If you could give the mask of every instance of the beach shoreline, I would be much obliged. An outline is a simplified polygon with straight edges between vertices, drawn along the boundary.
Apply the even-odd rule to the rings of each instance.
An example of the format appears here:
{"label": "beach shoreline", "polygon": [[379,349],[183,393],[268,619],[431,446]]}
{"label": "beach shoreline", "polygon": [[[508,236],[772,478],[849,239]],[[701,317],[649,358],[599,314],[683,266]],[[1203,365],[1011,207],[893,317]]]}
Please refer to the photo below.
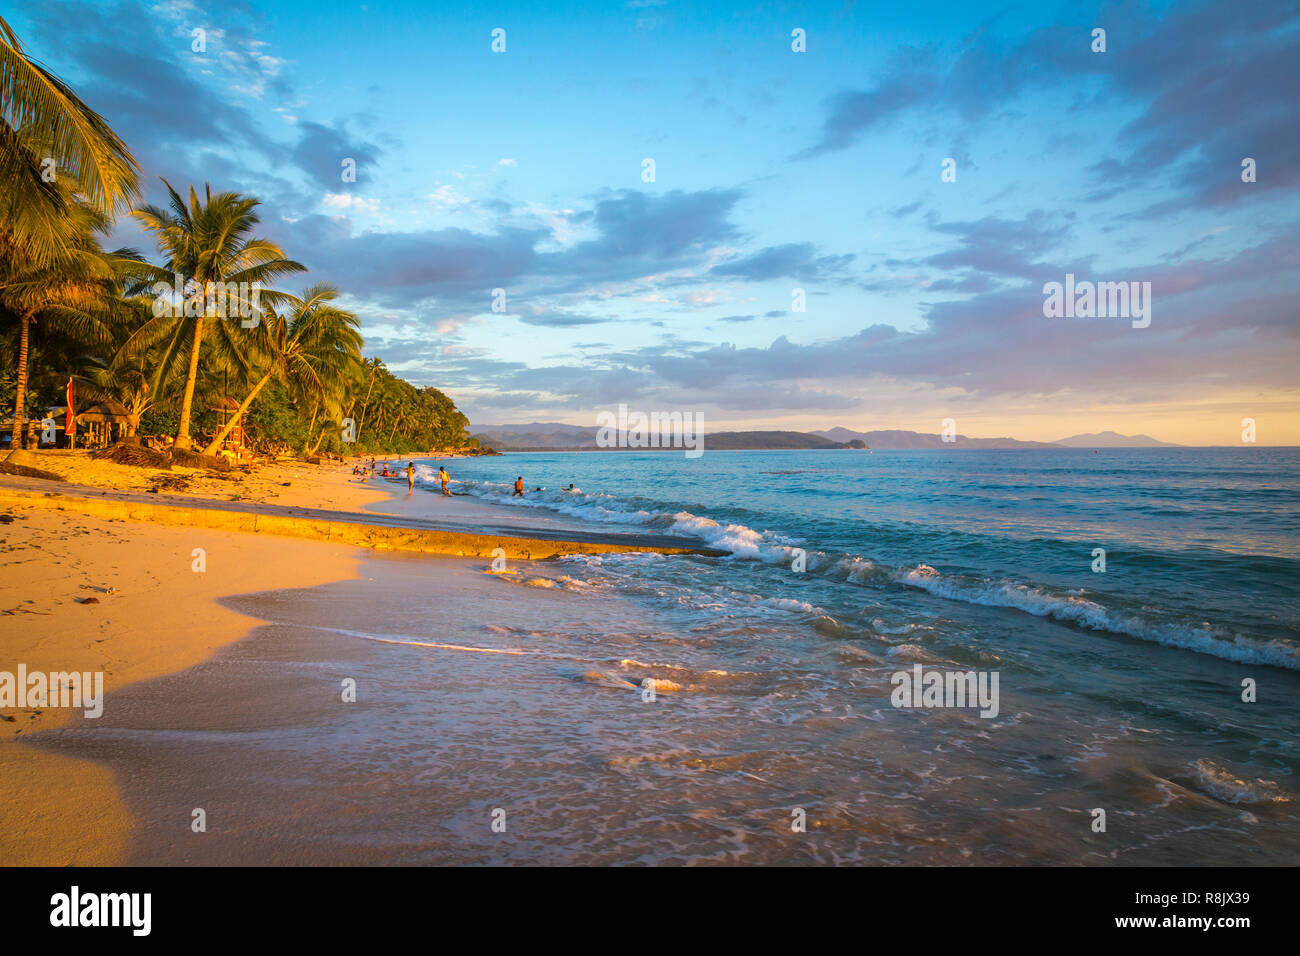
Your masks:
{"label": "beach shoreline", "polygon": [[[401,540],[366,541],[298,529],[253,533],[249,522],[219,520],[252,515],[264,523],[277,515],[333,514],[358,522],[395,519],[444,502],[425,492],[410,502],[400,482],[355,480],[346,465],[291,462],[266,466],[236,482],[192,469],[180,470],[189,488],[157,492],[156,476],[143,469],[94,461],[87,455],[43,456],[43,463],[79,484],[0,477],[0,512],[12,517],[2,531],[0,612],[24,625],[0,647],[0,673],[103,673],[105,713],[114,714],[116,700],[158,681],[174,680],[226,653],[268,626],[266,619],[233,609],[270,593],[292,593],[355,579],[369,548],[401,550]],[[95,723],[73,708],[16,706],[0,713],[0,860],[10,865],[112,865],[130,861],[138,833],[111,744],[94,756],[78,757],[44,743],[68,728]],[[467,582],[466,568],[492,555],[492,545],[506,544],[508,559],[544,557],[555,550],[620,551],[632,537],[604,535],[608,542],[586,546],[573,533],[530,529],[537,520],[464,496],[449,499],[459,518],[445,523],[451,546],[408,550],[466,555],[460,560],[413,554],[433,587],[443,586],[450,573]],[[175,714],[222,711],[224,705],[209,692],[203,701],[170,702]],[[477,540],[472,530],[490,518],[505,522],[468,551],[459,542]],[[551,549],[529,554],[530,540],[507,535],[530,534]],[[654,549],[681,550],[657,541]]]}
{"label": "beach shoreline", "polygon": [[[943,571],[896,562],[879,533],[843,554],[815,550],[811,512],[783,525],[808,551],[808,573],[794,574],[753,545],[784,549],[794,537],[759,537],[786,521],[772,508],[748,525],[728,522],[731,488],[747,489],[753,508],[776,473],[834,488],[826,471],[800,471],[778,455],[762,471],[699,484],[664,507],[627,472],[574,471],[568,462],[528,469],[551,492],[512,499],[513,468],[455,469],[456,495],[440,496],[425,467],[411,496],[402,480],[358,482],[342,467],[289,465],[245,486],[248,502],[110,490],[90,494],[242,513],[310,512],[323,501],[364,524],[561,535],[584,527],[676,531],[736,542],[738,561],[687,554],[583,554],[496,567],[488,556],[446,556],[18,506],[3,530],[7,613],[25,623],[0,667],[104,669],[109,684],[103,718],[49,711],[0,725],[5,862],[218,865],[620,864],[637,863],[1157,865],[1176,852],[1187,862],[1279,865],[1293,849],[1295,799],[1281,742],[1259,755],[1244,743],[1217,739],[1243,663],[1104,629],[944,586]],[[993,667],[1002,677],[997,714],[899,709],[891,700],[891,676],[901,669]],[[1249,707],[1255,728],[1282,742],[1295,671],[1266,668],[1268,646],[1236,644],[1267,693]],[[1132,838],[1119,845],[1089,836],[1084,807],[1115,806]],[[1116,601],[1101,579],[1087,582],[1089,601]],[[793,810],[805,810],[811,839],[791,835]],[[496,809],[509,815],[509,839],[489,827]],[[0,480],[0,513],[11,507],[5,493],[31,482]],[[206,549],[208,572],[191,571],[193,548]],[[876,509],[921,507],[877,496]],[[196,809],[207,814],[203,835],[189,829]],[[910,534],[901,553],[913,563],[917,548]]]}
{"label": "beach shoreline", "polygon": [[[11,519],[0,528],[0,610],[8,624],[0,653],[0,673],[102,673],[105,711],[123,688],[186,670],[247,637],[259,622],[220,603],[241,595],[306,587],[355,577],[361,550],[351,546],[201,527],[183,527],[29,507],[11,496],[0,510]],[[120,797],[120,782],[102,762],[75,759],[25,744],[24,740],[68,726],[82,711],[52,706],[17,706],[0,711],[0,861],[10,865],[113,865],[126,859],[134,821]],[[355,512],[390,499],[389,488],[349,481],[341,472],[292,462],[268,467],[238,483],[244,499],[297,507],[342,508]],[[42,456],[42,463],[104,488],[148,490],[154,478],[144,470],[90,461],[89,456]],[[199,493],[230,487],[223,479],[183,469]],[[159,494],[159,500],[183,503],[193,494]],[[62,482],[36,482],[59,495]],[[0,478],[0,493],[19,482]]]}

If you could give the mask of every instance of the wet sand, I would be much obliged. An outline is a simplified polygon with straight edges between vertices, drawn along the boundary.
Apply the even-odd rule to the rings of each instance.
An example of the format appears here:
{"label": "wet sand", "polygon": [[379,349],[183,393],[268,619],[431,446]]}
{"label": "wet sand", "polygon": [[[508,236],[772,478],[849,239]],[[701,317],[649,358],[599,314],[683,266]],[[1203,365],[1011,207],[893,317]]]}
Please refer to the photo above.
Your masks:
{"label": "wet sand", "polygon": [[[562,561],[520,566],[513,575],[491,575],[482,561],[367,553],[355,578],[307,588],[271,591],[222,600],[226,607],[269,622],[193,668],[125,688],[99,722],[80,720],[36,738],[43,753],[109,767],[136,822],[124,860],[141,865],[714,864],[1159,864],[1198,845],[1213,858],[1275,865],[1292,851],[1249,838],[1246,807],[1226,807],[1142,770],[1142,741],[1111,741],[1109,753],[1072,768],[1068,758],[1030,789],[1008,780],[1005,770],[1050,740],[1068,738],[1069,720],[1049,714],[1050,692],[1007,696],[1008,715],[990,724],[953,713],[901,715],[888,706],[888,684],[833,642],[821,642],[815,666],[733,667],[732,643],[749,638],[717,628],[687,634],[619,594],[595,590],[568,576]],[[1122,829],[1132,806],[1177,800],[1184,810],[1138,847]],[[836,666],[861,671],[849,705],[825,699],[816,674]],[[1117,786],[1132,796],[1115,806],[1117,836],[1090,834],[1087,807],[1113,799]],[[807,833],[790,827],[796,809],[807,811]],[[206,832],[192,830],[194,809],[205,811]],[[356,702],[344,701],[344,680],[356,681]],[[658,681],[653,702],[641,692],[646,677]],[[1232,830],[1197,835],[1211,824]]]}
{"label": "wet sand", "polygon": [[[281,609],[305,599],[313,609],[312,624],[321,624],[314,602],[330,600],[309,589],[328,581],[374,584],[355,572],[369,552],[345,545],[197,527],[179,527],[49,510],[14,494],[69,493],[68,484],[7,477],[0,484],[11,522],[0,527],[0,671],[103,671],[105,684],[104,716],[93,720],[66,708],[20,706],[0,713],[0,861],[11,866],[221,860],[345,862],[333,853],[305,853],[280,795],[265,804],[272,851],[232,853],[214,838],[197,857],[176,835],[190,833],[190,806],[177,826],[175,803],[155,795],[158,787],[200,792],[225,827],[259,830],[262,815],[245,805],[234,815],[220,810],[255,790],[256,755],[228,745],[305,723],[310,740],[279,750],[262,777],[293,769],[322,736],[338,739],[339,677],[322,703],[313,682],[294,670],[364,659],[374,669],[360,702],[343,714],[362,714],[365,696],[384,684],[392,650],[311,627],[264,627],[243,644],[256,620],[279,620]],[[465,533],[480,528],[496,510],[463,496],[447,499],[425,493],[408,504],[402,484],[354,481],[346,468],[278,465],[244,481],[238,499],[220,507],[283,512],[341,512],[348,520],[401,521],[419,520]],[[484,576],[485,564],[421,556],[377,572],[384,581],[397,566],[418,577],[418,587],[443,594],[456,620],[448,629],[464,636],[492,617],[493,596],[508,593],[511,614],[524,616],[555,598],[510,578]],[[93,481],[101,497],[202,507],[196,494],[147,494],[141,471],[70,456],[60,464],[74,478]],[[366,619],[381,617],[387,604],[371,589],[345,600]],[[561,538],[564,529],[539,527],[499,514],[501,531]],[[464,712],[498,713],[495,700],[465,700]],[[263,663],[231,676],[249,652]],[[197,489],[208,496],[225,486],[209,478]],[[203,548],[206,572],[193,571],[195,548]],[[353,736],[383,750],[361,727]],[[449,687],[459,680],[459,669],[447,675]],[[196,745],[210,736],[216,749]]]}
{"label": "wet sand", "polygon": [[[1169,742],[1153,750],[1150,731],[1126,718],[1089,723],[1084,705],[1035,680],[1004,688],[1001,716],[990,722],[960,711],[900,711],[890,706],[888,673],[915,660],[941,661],[900,638],[866,637],[827,620],[761,641],[750,617],[710,616],[653,599],[660,571],[688,578],[707,606],[710,589],[734,585],[731,563],[689,555],[636,554],[510,564],[507,574],[491,574],[484,560],[376,552],[245,534],[273,549],[309,545],[345,554],[356,572],[282,587],[270,577],[228,588],[219,611],[160,589],[194,618],[267,622],[236,643],[227,632],[182,668],[173,652],[157,670],[116,687],[99,721],[78,718],[23,735],[18,772],[45,760],[52,805],[74,815],[83,793],[110,795],[118,802],[87,809],[76,861],[145,864],[1024,864],[1089,865],[1191,863],[1279,865],[1295,857],[1285,802],[1212,800]],[[368,505],[375,512],[450,522],[479,522],[483,503],[379,484],[365,490],[397,497]],[[1047,621],[1058,654],[1096,654],[1088,635]],[[1010,609],[971,610],[991,632],[1012,622]],[[1109,808],[1114,833],[1092,833],[1089,807]],[[1179,666],[1209,681],[1223,665],[1191,658]],[[1144,681],[1163,658],[1152,646],[1130,680]],[[116,522],[108,535],[180,531]],[[45,808],[44,794],[28,791],[5,804]],[[44,835],[63,853],[56,818],[46,814]],[[806,833],[791,827],[799,810],[806,811]],[[140,568],[155,568],[158,556],[141,552]],[[356,701],[344,700],[344,681],[355,681]],[[86,785],[62,772],[101,775]],[[205,832],[192,828],[196,808],[204,813]],[[634,575],[600,573],[624,564]]]}
{"label": "wet sand", "polygon": [[[359,577],[341,584],[247,596],[223,602],[248,614],[292,623],[269,624],[188,671],[139,684],[115,696],[113,710],[90,728],[84,720],[40,738],[42,750],[105,763],[122,782],[123,798],[137,819],[127,861],[134,864],[374,864],[477,863],[547,859],[525,835],[540,825],[529,804],[539,797],[530,753],[543,760],[577,746],[576,760],[594,743],[576,740],[559,697],[544,704],[537,691],[557,680],[567,662],[536,652],[519,634],[599,613],[596,602],[486,574],[483,562],[392,555],[364,559]],[[430,623],[441,647],[381,642],[343,633],[353,628],[374,631],[388,608],[407,607],[416,592],[436,593],[441,619]],[[490,830],[491,810],[506,808],[508,841]],[[206,812],[207,832],[196,833],[190,828],[195,807]],[[538,708],[550,712],[549,733],[537,734]],[[345,679],[356,680],[356,702],[344,702]],[[637,705],[628,684],[624,707]],[[531,728],[526,741],[517,737],[520,726]]]}
{"label": "wet sand", "polygon": [[[208,529],[172,527],[48,511],[10,502],[0,509],[9,520],[0,525],[0,670],[14,675],[21,663],[30,672],[102,671],[107,715],[122,688],[194,666],[221,647],[245,637],[256,621],[215,602],[219,597],[268,589],[302,587],[354,576],[359,554],[354,548]],[[110,767],[29,745],[43,734],[76,720],[94,726],[76,711],[55,707],[28,707],[25,700],[0,711],[0,863],[11,865],[114,864],[126,859],[134,821]],[[235,487],[258,500],[357,509],[387,496],[386,490],[350,482],[328,470],[290,464],[270,467],[234,486],[220,479],[199,477],[193,484],[202,494]],[[91,461],[85,453],[41,456],[41,466],[107,488],[146,488],[158,477],[154,471]],[[67,484],[3,477],[0,490],[30,487],[56,492]],[[203,549],[205,571],[195,571],[195,549]],[[185,500],[187,495],[150,495],[153,500]]]}
{"label": "wet sand", "polygon": [[[195,665],[221,646],[245,637],[254,620],[215,603],[215,598],[270,587],[300,587],[352,576],[356,565],[355,551],[326,544],[199,529],[173,528],[32,510],[0,531],[0,671],[15,673],[20,663],[32,671],[103,671],[106,716],[112,715],[121,689],[142,680]],[[113,863],[123,859],[132,818],[118,796],[112,772],[103,766],[76,761],[26,745],[81,711],[21,706],[0,713],[0,863],[45,865]],[[206,572],[193,571],[195,548],[205,551]]]}
{"label": "wet sand", "polygon": [[[227,500],[191,496],[173,497],[134,491],[113,491],[72,484],[52,485],[39,479],[13,478],[0,487],[0,507],[58,510],[95,517],[290,536],[381,549],[464,556],[491,556],[500,547],[511,558],[538,559],[570,553],[612,553],[632,551],[691,552],[723,557],[727,552],[687,538],[646,533],[611,533],[562,524],[539,514],[530,522],[502,509],[491,509],[462,495],[435,499],[446,503],[437,517],[411,508],[412,500],[426,507],[434,498],[423,491],[402,506],[392,482],[356,485],[357,492],[395,496],[369,507],[367,513],[299,504],[293,505],[263,501]],[[316,483],[337,492],[343,477],[338,474],[316,475]]]}

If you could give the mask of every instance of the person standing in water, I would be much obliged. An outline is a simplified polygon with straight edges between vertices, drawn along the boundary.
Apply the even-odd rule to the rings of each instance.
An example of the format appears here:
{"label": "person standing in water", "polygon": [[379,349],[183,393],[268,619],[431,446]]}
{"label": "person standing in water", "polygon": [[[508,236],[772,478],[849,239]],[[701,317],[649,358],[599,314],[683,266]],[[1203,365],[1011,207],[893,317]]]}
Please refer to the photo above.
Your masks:
{"label": "person standing in water", "polygon": [[445,466],[440,466],[438,476],[441,483],[441,494],[444,496],[450,496],[448,485],[449,479],[449,473],[446,471]]}
{"label": "person standing in water", "polygon": [[520,475],[515,482],[513,496],[524,496],[524,488],[522,478]]}
{"label": "person standing in water", "polygon": [[415,478],[415,468],[413,462],[408,462],[408,466],[405,470],[408,481],[408,496],[412,495]]}

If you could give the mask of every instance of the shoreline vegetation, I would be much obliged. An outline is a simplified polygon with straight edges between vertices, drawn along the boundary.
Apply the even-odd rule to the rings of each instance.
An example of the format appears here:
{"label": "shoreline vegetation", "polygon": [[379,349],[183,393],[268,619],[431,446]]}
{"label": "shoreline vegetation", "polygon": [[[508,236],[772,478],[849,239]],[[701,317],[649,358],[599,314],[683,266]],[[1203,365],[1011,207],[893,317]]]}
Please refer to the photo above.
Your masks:
{"label": "shoreline vegetation", "polygon": [[[343,290],[319,281],[296,294],[285,287],[286,279],[309,269],[259,232],[258,198],[234,192],[176,188],[165,180],[167,205],[141,204],[140,169],[127,144],[61,80],[31,58],[7,22],[0,19],[0,347],[4,370],[0,376],[1,450],[141,444],[183,459],[188,452],[246,463],[280,455],[405,454],[479,450],[466,431],[467,419],[440,389],[414,386],[392,374],[378,357],[364,358],[359,317],[339,305]],[[158,262],[134,249],[105,250],[102,243],[125,216],[155,241]]]}
{"label": "shoreline vegetation", "polygon": [[[467,419],[442,391],[405,382],[364,352],[359,317],[341,306],[344,291],[320,281],[293,292],[284,283],[308,268],[260,233],[257,198],[210,187],[167,188],[165,206],[143,205],[139,168],[127,145],[68,86],[30,57],[7,22],[0,18],[0,404],[0,565],[0,613],[7,621],[0,672],[102,674],[108,713],[122,688],[186,672],[249,635],[259,619],[229,609],[236,596],[295,590],[355,579],[367,548],[421,551],[421,573],[436,590],[455,572],[485,589],[481,555],[504,545],[508,556],[523,559],[570,552],[693,550],[689,542],[583,541],[513,527],[513,534],[477,530],[466,518],[477,506],[458,497],[448,508],[462,515],[462,531],[421,526],[414,519],[364,509],[398,497],[398,485],[355,480],[337,460],[493,455],[467,432]],[[62,730],[90,719],[77,710],[25,697],[0,709],[0,859],[7,865],[108,865],[124,863],[152,835],[136,832],[137,808],[126,804],[127,785],[110,768],[121,747],[108,734],[94,754],[71,754],[60,746]],[[101,245],[126,216],[155,242],[155,256]],[[215,727],[231,717],[223,693],[182,705]]]}

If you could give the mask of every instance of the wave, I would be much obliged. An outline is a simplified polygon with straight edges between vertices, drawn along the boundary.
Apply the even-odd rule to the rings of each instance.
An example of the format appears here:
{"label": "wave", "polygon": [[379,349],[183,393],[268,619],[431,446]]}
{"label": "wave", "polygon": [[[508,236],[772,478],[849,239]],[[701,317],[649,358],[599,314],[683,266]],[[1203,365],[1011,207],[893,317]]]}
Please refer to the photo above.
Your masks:
{"label": "wave", "polygon": [[1044,588],[1009,581],[972,580],[954,576],[945,576],[930,566],[922,564],[912,569],[898,571],[894,577],[901,583],[947,599],[978,605],[1016,609],[1035,616],[1045,617],[1094,630],[1105,631],[1167,646],[1198,652],[1241,663],[1261,664],[1300,671],[1300,649],[1279,641],[1262,641],[1226,632],[1208,623],[1161,623],[1141,614],[1111,609],[1078,594],[1059,594]]}
{"label": "wave", "polygon": [[1258,778],[1252,781],[1245,780],[1208,759],[1199,759],[1189,766],[1204,791],[1218,800],[1236,805],[1242,804],[1255,805],[1292,802],[1295,795],[1283,790],[1278,783]]}
{"label": "wave", "polygon": [[[893,568],[860,555],[804,550],[806,572],[860,586],[901,584],[950,600],[985,606],[1008,608],[1098,631],[1103,631],[1237,662],[1300,670],[1300,648],[1284,642],[1256,639],[1226,631],[1207,622],[1166,622],[1147,614],[1107,607],[1079,593],[1061,593],[1037,585],[1007,580],[980,579],[944,574],[923,563],[910,568]],[[722,522],[683,510],[650,510],[610,494],[546,489],[523,498],[512,498],[512,485],[496,481],[458,482],[458,490],[504,505],[546,509],[600,524],[637,525],[657,532],[702,540],[711,546],[731,552],[729,559],[790,567],[803,541],[769,530],[760,531],[742,524]]]}

